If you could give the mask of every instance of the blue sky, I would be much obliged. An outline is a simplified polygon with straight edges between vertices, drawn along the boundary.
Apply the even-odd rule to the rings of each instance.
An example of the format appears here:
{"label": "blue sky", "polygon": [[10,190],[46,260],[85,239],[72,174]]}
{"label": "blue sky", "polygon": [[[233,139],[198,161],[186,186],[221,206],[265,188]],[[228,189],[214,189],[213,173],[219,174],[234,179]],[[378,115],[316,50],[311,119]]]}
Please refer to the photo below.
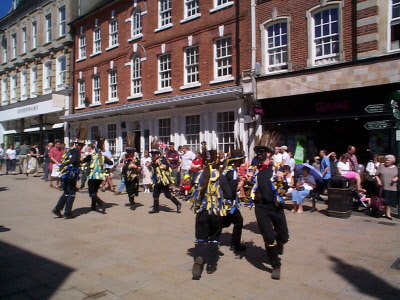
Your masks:
{"label": "blue sky", "polygon": [[0,18],[1,18],[8,13],[11,8],[12,4],[12,0],[0,0]]}

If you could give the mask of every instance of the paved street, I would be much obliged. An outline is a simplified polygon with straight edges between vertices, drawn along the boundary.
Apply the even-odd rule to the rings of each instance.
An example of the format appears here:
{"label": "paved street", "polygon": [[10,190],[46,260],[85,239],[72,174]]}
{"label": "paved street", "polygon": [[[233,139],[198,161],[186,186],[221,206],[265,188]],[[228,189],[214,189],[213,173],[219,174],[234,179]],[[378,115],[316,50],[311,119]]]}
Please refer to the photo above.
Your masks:
{"label": "paved street", "polygon": [[240,259],[230,251],[228,244],[232,228],[223,231],[221,251],[224,255],[220,257],[217,272],[211,275],[204,273],[200,281],[192,281],[191,274],[194,233],[194,216],[188,203],[183,203],[182,214],[177,214],[174,205],[161,195],[162,212],[154,215],[148,215],[152,201],[151,194],[141,193],[138,198],[138,207],[134,212],[128,208],[126,195],[114,196],[109,190],[99,195],[109,204],[106,215],[90,211],[90,199],[86,189],[77,193],[73,213],[78,217],[70,220],[55,218],[51,211],[61,194],[38,177],[3,175],[0,179],[0,299],[216,299],[400,299],[400,270],[391,268],[395,261],[400,258],[400,221],[373,218],[362,214],[354,214],[348,219],[329,218],[324,214],[325,204],[318,204],[319,211],[315,213],[292,214],[286,211],[291,238],[282,257],[282,278],[278,281],[272,280],[261,236],[258,231],[253,210],[242,209],[245,225],[242,238],[247,247],[245,256]]}

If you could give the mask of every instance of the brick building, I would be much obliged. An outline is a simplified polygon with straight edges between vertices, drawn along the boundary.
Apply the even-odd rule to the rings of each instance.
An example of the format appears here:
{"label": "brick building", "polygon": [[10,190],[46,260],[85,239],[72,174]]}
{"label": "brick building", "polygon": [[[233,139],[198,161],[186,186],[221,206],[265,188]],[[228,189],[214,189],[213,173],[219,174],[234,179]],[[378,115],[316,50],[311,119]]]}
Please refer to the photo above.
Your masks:
{"label": "brick building", "polygon": [[93,11],[75,20],[72,24],[75,40],[73,85],[74,89],[74,102],[73,113],[61,118],[71,124],[70,138],[74,138],[78,125],[83,124],[89,128],[88,140],[93,140],[98,133],[107,137],[107,146],[117,157],[123,150],[128,131],[136,134],[136,148],[141,152],[148,149],[152,139],[156,138],[166,143],[173,141],[177,145],[187,144],[194,150],[199,149],[201,141],[206,140],[210,147],[229,151],[237,136],[247,145],[251,133],[256,125],[255,118],[251,114],[251,102],[244,98],[241,86],[242,71],[251,69],[250,53],[251,47],[250,6],[249,1],[234,2],[226,0],[212,1],[175,1],[170,0],[126,1],[104,1]]}
{"label": "brick building", "polygon": [[[400,89],[399,76],[400,2],[392,0],[383,0],[333,1],[325,0],[293,1],[275,0],[267,1],[259,0],[256,7],[257,36],[257,100],[262,103],[265,113],[263,121],[263,129],[276,130],[282,134],[282,142],[294,149],[299,138],[304,141],[308,152],[306,158],[311,158],[320,148],[344,154],[347,145],[354,144],[361,161],[365,162],[374,153],[394,153],[394,129],[367,130],[375,127],[368,122],[393,119],[391,110],[387,106],[390,102],[392,93]],[[365,109],[370,104],[386,104],[372,113],[368,113]]]}

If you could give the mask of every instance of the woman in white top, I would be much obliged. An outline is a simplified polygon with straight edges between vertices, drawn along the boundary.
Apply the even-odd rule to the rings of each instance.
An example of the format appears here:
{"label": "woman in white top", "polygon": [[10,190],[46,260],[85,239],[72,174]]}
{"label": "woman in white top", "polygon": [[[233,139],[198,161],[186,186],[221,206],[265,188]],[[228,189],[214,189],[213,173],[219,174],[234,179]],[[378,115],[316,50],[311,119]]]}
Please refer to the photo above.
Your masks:
{"label": "woman in white top", "polygon": [[357,172],[351,171],[350,170],[350,164],[347,160],[347,157],[344,153],[342,156],[341,154],[340,160],[337,165],[337,167],[339,174],[347,178],[356,180],[357,187],[356,187],[358,191],[366,192],[366,190],[361,187],[361,180],[360,176]]}
{"label": "woman in white top", "polygon": [[310,169],[308,167],[304,167],[300,170],[302,170],[302,174],[299,179],[296,185],[296,189],[292,191],[292,199],[294,206],[292,212],[297,213],[302,213],[303,211],[303,204],[305,196],[309,194],[311,190],[315,188],[316,186],[315,178],[308,173],[310,173]]}
{"label": "woman in white top", "polygon": [[151,159],[149,156],[149,152],[146,150],[144,153],[144,155],[141,160],[142,174],[142,183],[144,187],[144,193],[150,193],[151,176],[150,169]]}
{"label": "woman in white top", "polygon": [[9,171],[12,172],[13,175],[16,175],[15,171],[17,154],[16,150],[14,149],[14,145],[10,143],[9,147],[6,152],[7,162],[7,169],[6,173],[7,175]]}

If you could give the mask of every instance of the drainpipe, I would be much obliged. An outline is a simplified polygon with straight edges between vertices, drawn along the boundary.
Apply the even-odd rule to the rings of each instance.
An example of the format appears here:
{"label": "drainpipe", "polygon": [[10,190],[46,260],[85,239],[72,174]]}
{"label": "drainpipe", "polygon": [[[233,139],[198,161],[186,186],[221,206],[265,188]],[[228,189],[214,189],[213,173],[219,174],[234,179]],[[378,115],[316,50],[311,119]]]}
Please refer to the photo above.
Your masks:
{"label": "drainpipe", "polygon": [[251,66],[252,70],[255,70],[256,56],[256,5],[255,1],[257,0],[251,0]]}

